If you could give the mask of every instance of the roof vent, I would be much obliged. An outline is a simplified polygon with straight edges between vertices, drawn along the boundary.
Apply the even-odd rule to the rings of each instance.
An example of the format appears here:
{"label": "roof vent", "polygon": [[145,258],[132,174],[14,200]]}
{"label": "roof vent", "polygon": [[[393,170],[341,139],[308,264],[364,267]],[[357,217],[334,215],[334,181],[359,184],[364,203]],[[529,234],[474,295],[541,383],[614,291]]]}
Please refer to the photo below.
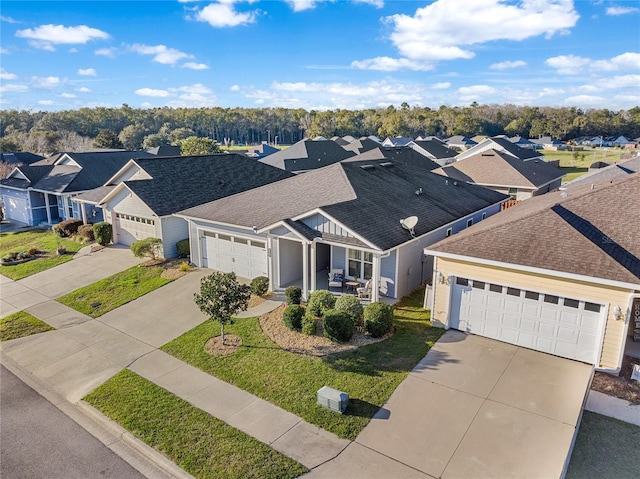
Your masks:
{"label": "roof vent", "polygon": [[415,192],[416,195],[418,196],[422,194],[423,192],[423,191],[422,187],[419,187]]}
{"label": "roof vent", "polygon": [[375,168],[375,166],[370,164],[365,164],[367,165],[361,165],[360,168],[362,168],[364,170],[371,170]]}
{"label": "roof vent", "polygon": [[380,166],[383,167],[390,167],[394,166],[394,164],[390,162],[384,162],[380,163]]}

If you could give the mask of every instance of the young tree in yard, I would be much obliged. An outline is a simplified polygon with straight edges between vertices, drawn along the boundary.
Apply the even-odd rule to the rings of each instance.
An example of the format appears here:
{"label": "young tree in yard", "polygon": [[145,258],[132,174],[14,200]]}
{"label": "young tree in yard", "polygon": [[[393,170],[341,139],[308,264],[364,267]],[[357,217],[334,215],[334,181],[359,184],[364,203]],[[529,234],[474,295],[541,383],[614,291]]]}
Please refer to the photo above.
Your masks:
{"label": "young tree in yard", "polygon": [[194,293],[194,299],[200,310],[212,320],[221,323],[221,330],[222,344],[224,344],[224,328],[226,324],[234,324],[233,315],[240,311],[246,311],[251,294],[250,285],[242,285],[237,281],[235,273],[229,273],[215,272],[201,279],[200,293]]}
{"label": "young tree in yard", "polygon": [[179,140],[175,143],[181,148],[181,155],[184,156],[210,154],[221,153],[222,151],[216,141],[209,138],[202,137],[191,136],[187,138]]}

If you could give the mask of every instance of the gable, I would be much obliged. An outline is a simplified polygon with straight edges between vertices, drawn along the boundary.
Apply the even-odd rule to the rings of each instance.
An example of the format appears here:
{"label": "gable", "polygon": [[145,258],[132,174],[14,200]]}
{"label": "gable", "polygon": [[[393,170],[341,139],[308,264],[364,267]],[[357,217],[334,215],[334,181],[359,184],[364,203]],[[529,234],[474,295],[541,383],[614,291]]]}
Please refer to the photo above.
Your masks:
{"label": "gable", "polygon": [[119,187],[117,192],[114,192],[104,205],[107,210],[137,216],[147,217],[154,216],[154,212],[136,195],[125,186]]}
{"label": "gable", "polygon": [[127,181],[131,180],[152,179],[151,175],[150,175],[141,167],[134,161],[136,160],[131,160],[119,171],[111,178],[106,182],[106,185],[115,185]]}
{"label": "gable", "polygon": [[14,168],[7,177],[7,179],[10,178],[19,179],[23,180],[30,181],[28,177],[18,168]]}
{"label": "gable", "polygon": [[69,156],[66,154],[62,155],[55,164],[57,165],[74,166],[80,168],[82,167],[74,160]]}

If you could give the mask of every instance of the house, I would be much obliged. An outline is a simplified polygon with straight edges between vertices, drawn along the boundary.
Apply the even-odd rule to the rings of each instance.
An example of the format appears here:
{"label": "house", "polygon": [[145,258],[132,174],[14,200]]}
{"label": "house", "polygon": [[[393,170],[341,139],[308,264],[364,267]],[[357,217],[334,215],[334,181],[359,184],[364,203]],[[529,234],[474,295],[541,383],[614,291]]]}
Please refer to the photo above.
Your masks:
{"label": "house", "polygon": [[463,151],[468,149],[476,145],[477,143],[469,138],[465,136],[461,135],[456,135],[445,139],[445,142],[449,148],[458,150]]}
{"label": "house", "polygon": [[349,144],[350,142],[343,138],[338,136],[335,136],[330,139],[343,147]]}
{"label": "house", "polygon": [[382,142],[382,146],[387,147],[402,147],[411,145],[415,141],[411,138],[407,137],[401,137],[388,137]]}
{"label": "house", "polygon": [[436,139],[429,139],[425,140],[418,140],[414,141],[414,149],[433,161],[442,166],[453,162],[458,154],[458,152],[450,148],[440,140]]}
{"label": "house", "polygon": [[522,148],[512,142],[508,139],[502,136],[494,136],[477,145],[473,146],[467,150],[458,154],[455,161],[459,161],[485,151],[492,150],[499,151],[513,157],[524,161],[535,160],[544,160],[544,155],[534,149]]}
{"label": "house", "polygon": [[562,179],[565,174],[562,170],[540,160],[523,161],[510,155],[503,151],[489,149],[437,169],[433,172],[455,180],[483,186],[510,196],[515,200],[523,200],[560,188]]}
{"label": "house", "polygon": [[547,137],[542,137],[538,139],[531,139],[530,141],[535,144],[541,145],[543,149],[552,150],[563,150],[567,149],[567,144],[557,139],[552,137],[546,136]]}
{"label": "house", "polygon": [[267,144],[268,143],[264,142],[256,147],[255,147],[247,152],[246,155],[251,158],[260,159],[270,155],[277,152],[281,151],[280,149]]}
{"label": "house", "polygon": [[298,173],[323,167],[356,155],[353,151],[348,151],[335,142],[326,140],[313,140],[305,139],[296,143],[288,148],[272,154],[259,160],[264,164],[270,165],[286,171]]}
{"label": "house", "polygon": [[508,138],[510,142],[521,148],[526,149],[538,149],[540,146],[534,143],[528,139],[518,135],[512,137]]}
{"label": "house", "polygon": [[613,372],[619,371],[630,326],[631,307],[640,308],[640,244],[635,233],[640,232],[640,174],[635,174],[619,182],[598,184],[540,196],[521,203],[469,229],[425,249],[425,254],[434,258],[435,280],[427,301],[434,324],[483,336],[551,354],[592,364],[598,369]]}
{"label": "house", "polygon": [[567,190],[572,188],[604,182],[611,182],[620,180],[626,178],[630,175],[640,172],[640,156],[634,158],[591,171],[563,185],[563,189]]}
{"label": "house", "polygon": [[113,228],[113,243],[131,245],[134,241],[151,237],[161,238],[163,245],[162,257],[169,258],[177,256],[176,242],[189,236],[187,223],[181,218],[171,216],[178,211],[232,195],[292,176],[292,174],[238,154],[221,154],[135,159],[128,162],[99,189],[73,199],[103,208],[105,212],[105,220],[111,223]]}
{"label": "house", "polygon": [[42,224],[49,226],[70,218],[77,218],[86,221],[100,221],[102,212],[98,209],[86,210],[80,208],[80,204],[71,202],[74,196],[101,186],[133,157],[155,157],[152,153],[144,151],[110,151],[104,152],[61,153],[27,165],[18,166],[4,179],[0,181],[0,192],[6,218],[33,226]]}
{"label": "house", "polygon": [[360,154],[380,147],[382,145],[371,138],[365,137],[361,138],[353,141],[348,144],[342,147],[348,151],[351,151],[357,154]]}
{"label": "house", "polygon": [[37,161],[41,161],[44,157],[28,152],[11,152],[7,153],[0,153],[0,162],[1,162],[13,165],[21,164],[25,165],[29,165]]}
{"label": "house", "polygon": [[[456,184],[430,172],[428,167],[420,167],[414,162],[390,161],[386,158],[365,160],[354,158],[186,210],[176,214],[188,220],[192,262],[199,266],[234,272],[240,276],[250,278],[263,275],[269,277],[271,290],[281,290],[290,285],[301,285],[305,298],[310,292],[327,286],[327,272],[334,269],[343,269],[346,279],[372,280],[378,287],[372,289],[371,299],[376,302],[382,294],[390,298],[398,298],[431,277],[431,266],[423,261],[422,251],[424,247],[499,212],[506,196],[487,189],[462,183]],[[423,164],[431,166],[432,162],[422,156]],[[410,149],[406,149],[413,155],[420,155]]]}

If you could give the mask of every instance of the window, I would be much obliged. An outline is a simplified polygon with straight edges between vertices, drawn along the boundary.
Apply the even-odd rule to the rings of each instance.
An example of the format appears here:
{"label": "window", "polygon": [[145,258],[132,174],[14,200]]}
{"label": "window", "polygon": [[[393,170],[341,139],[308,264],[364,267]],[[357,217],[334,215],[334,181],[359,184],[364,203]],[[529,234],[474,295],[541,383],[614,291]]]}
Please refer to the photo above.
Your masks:
{"label": "window", "polygon": [[526,299],[535,300],[537,301],[539,299],[540,295],[540,294],[535,292],[529,291],[525,291],[525,297]]}
{"label": "window", "polygon": [[601,305],[595,303],[585,302],[584,310],[587,311],[589,311],[599,313],[601,309]]}
{"label": "window", "polygon": [[516,296],[520,297],[520,289],[509,287],[507,287],[507,295]]}
{"label": "window", "polygon": [[559,296],[549,295],[548,294],[544,296],[544,302],[552,304],[558,304],[559,300]]}
{"label": "window", "polygon": [[348,251],[348,275],[352,277],[357,276],[365,280],[372,278],[373,253],[369,252],[364,252],[360,250],[350,249]]}
{"label": "window", "polygon": [[518,188],[509,188],[508,193],[511,197],[513,200],[517,199]]}
{"label": "window", "polygon": [[473,225],[473,218],[472,218],[468,220],[467,221],[467,227],[469,227]]}
{"label": "window", "polygon": [[565,298],[563,302],[564,306],[568,307],[575,308],[577,309],[579,306],[579,301],[577,300],[566,298]]}
{"label": "window", "polygon": [[450,237],[452,234],[452,228],[448,228],[446,231],[446,237]]}
{"label": "window", "polygon": [[480,289],[484,290],[485,288],[485,282],[479,281],[474,280],[472,286],[472,287],[476,289]]}
{"label": "window", "polygon": [[464,278],[462,278],[458,277],[457,279],[456,277],[456,284],[466,286],[468,286],[468,279]]}
{"label": "window", "polygon": [[502,285],[490,284],[490,288],[489,286],[490,291],[498,293],[502,293]]}

